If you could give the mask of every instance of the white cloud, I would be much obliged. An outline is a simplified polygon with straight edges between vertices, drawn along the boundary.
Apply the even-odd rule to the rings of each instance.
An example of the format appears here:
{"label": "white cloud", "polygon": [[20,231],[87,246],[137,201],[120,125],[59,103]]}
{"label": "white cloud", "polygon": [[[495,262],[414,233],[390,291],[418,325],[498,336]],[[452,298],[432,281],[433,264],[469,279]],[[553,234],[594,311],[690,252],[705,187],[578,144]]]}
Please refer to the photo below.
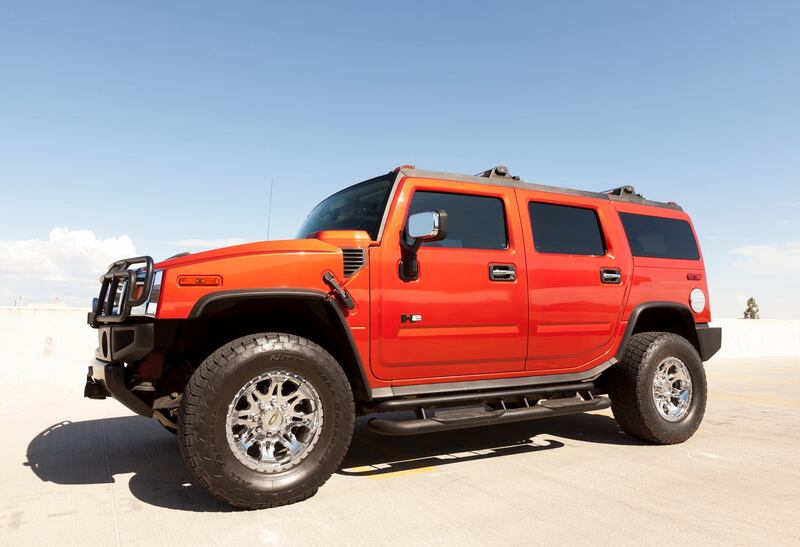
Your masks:
{"label": "white cloud", "polygon": [[779,245],[756,245],[734,248],[731,252],[737,259],[736,266],[749,271],[756,271],[763,275],[778,277],[786,277],[800,274],[800,240]]}
{"label": "white cloud", "polygon": [[125,235],[100,240],[91,230],[73,230],[58,227],[51,230],[47,239],[11,240],[0,240],[0,287],[4,295],[24,296],[28,302],[60,298],[69,302],[83,302],[99,287],[98,279],[115,260],[136,255],[136,249],[130,238]]}
{"label": "white cloud", "polygon": [[221,239],[186,239],[173,242],[171,244],[177,247],[192,249],[212,249],[237,245],[248,242],[246,240],[239,238],[223,238]]}
{"label": "white cloud", "polygon": [[775,244],[742,246],[730,250],[727,257],[718,264],[707,262],[711,302],[712,316],[717,318],[728,317],[741,317],[747,298],[754,297],[759,304],[761,317],[765,319],[789,318],[800,318],[800,241]]}

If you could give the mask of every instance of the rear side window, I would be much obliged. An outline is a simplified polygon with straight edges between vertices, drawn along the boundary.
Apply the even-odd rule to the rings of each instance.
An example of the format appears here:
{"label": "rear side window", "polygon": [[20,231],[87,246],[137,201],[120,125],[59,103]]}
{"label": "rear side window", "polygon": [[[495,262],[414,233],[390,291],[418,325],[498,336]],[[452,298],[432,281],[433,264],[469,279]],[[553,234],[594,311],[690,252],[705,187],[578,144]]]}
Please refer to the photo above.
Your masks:
{"label": "rear side window", "polygon": [[596,213],[593,209],[536,202],[530,202],[529,207],[535,249],[539,252],[545,253],[587,255],[597,256],[605,255],[605,247],[599,220]]}
{"label": "rear side window", "polygon": [[696,241],[691,227],[687,221],[683,220],[628,213],[619,213],[630,245],[633,256],[676,259],[696,260],[700,258]]}
{"label": "rear side window", "polygon": [[424,191],[417,191],[413,195],[408,215],[427,211],[444,210],[448,216],[448,228],[446,240],[423,244],[432,247],[467,248],[476,249],[507,249],[508,242],[503,201],[499,198],[471,195]]}

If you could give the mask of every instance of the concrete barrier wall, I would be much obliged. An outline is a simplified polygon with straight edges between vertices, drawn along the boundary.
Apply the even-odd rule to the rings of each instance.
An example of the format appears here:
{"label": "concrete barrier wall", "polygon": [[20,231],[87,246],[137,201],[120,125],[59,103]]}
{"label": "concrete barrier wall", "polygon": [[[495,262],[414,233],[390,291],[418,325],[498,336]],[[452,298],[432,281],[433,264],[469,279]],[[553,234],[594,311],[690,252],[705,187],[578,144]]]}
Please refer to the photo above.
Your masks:
{"label": "concrete barrier wall", "polygon": [[[29,373],[21,374],[19,367],[35,367],[40,370],[39,381],[44,385],[63,385],[64,380],[74,382],[77,389],[82,389],[82,376],[92,359],[97,342],[96,333],[86,325],[86,310],[62,308],[52,309],[22,308],[0,308],[0,382],[5,383],[30,377]],[[800,320],[750,320],[722,319],[712,324],[723,328],[723,347],[715,358],[798,356],[800,352]]]}
{"label": "concrete barrier wall", "polygon": [[733,319],[723,319],[712,322],[712,326],[723,328],[721,349],[715,358],[775,357],[788,356],[800,356],[800,320],[771,320],[765,319],[755,320]]}
{"label": "concrete barrier wall", "polygon": [[[0,384],[5,385],[31,382],[33,378],[44,387],[51,386],[75,385],[76,392],[82,393],[86,370],[92,359],[97,342],[97,333],[86,324],[87,310],[63,308],[49,309],[25,308],[0,308]],[[42,372],[34,376],[30,372],[31,368]]]}

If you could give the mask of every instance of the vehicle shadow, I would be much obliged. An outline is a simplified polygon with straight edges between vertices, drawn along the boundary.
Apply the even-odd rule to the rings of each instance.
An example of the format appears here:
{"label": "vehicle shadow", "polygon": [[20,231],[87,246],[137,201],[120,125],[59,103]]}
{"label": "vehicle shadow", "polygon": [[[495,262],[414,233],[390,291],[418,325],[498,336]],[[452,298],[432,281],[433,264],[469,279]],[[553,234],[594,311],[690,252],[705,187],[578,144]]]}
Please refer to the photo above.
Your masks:
{"label": "vehicle shadow", "polygon": [[125,416],[112,418],[74,422],[66,421],[55,424],[38,434],[28,445],[26,465],[43,481],[66,485],[114,483],[117,476],[132,474],[127,487],[136,498],[150,505],[173,509],[198,512],[228,512],[236,509],[217,500],[194,482],[180,456],[175,436],[165,430],[153,420],[137,416]]}
{"label": "vehicle shadow", "polygon": [[[26,465],[43,481],[66,485],[114,483],[117,476],[132,474],[127,486],[134,497],[147,504],[171,509],[198,512],[227,512],[236,510],[217,500],[195,483],[181,459],[175,437],[161,428],[155,421],[136,416],[128,416],[78,422],[60,422],[39,433],[28,445]],[[405,437],[389,437],[372,433],[367,427],[368,417],[358,418],[351,447],[338,473],[348,477],[361,477],[442,465],[535,452],[563,447],[565,442],[550,437],[608,444],[639,444],[635,439],[621,433],[613,418],[593,413],[535,421]],[[396,418],[406,417],[399,413]]]}
{"label": "vehicle shadow", "polygon": [[[635,445],[644,444],[622,432],[612,417],[596,414],[578,414],[570,416],[411,436],[386,436],[371,432],[366,425],[371,416],[359,418],[350,448],[338,472],[343,475],[354,476],[372,476],[416,469],[546,450],[563,447],[565,443],[552,437],[607,444]],[[380,417],[391,419],[408,419],[413,417],[413,413],[392,413]]]}

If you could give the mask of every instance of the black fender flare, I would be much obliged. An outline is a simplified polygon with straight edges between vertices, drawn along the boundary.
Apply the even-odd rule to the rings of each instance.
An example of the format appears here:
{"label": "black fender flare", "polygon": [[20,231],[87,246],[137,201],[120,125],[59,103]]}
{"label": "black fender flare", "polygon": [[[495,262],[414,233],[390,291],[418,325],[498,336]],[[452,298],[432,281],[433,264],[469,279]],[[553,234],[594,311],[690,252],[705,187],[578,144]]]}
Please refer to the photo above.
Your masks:
{"label": "black fender flare", "polygon": [[204,316],[208,309],[216,304],[231,303],[256,299],[299,299],[312,300],[322,303],[331,311],[334,319],[345,334],[347,345],[351,351],[354,362],[362,383],[365,397],[369,400],[373,399],[372,390],[365,369],[350,329],[343,312],[336,299],[323,291],[307,289],[283,288],[276,289],[267,288],[263,289],[237,289],[212,292],[201,297],[194,305],[186,319],[195,319]]}
{"label": "black fender flare", "polygon": [[[630,314],[624,335],[616,354],[615,357],[618,362],[622,361],[629,341],[643,312],[655,309],[665,309],[677,312],[691,325],[691,330],[696,334],[697,326],[691,311],[686,305],[671,301],[650,301],[641,303],[634,308]],[[689,340],[696,348],[700,354],[701,351],[697,338]]]}

